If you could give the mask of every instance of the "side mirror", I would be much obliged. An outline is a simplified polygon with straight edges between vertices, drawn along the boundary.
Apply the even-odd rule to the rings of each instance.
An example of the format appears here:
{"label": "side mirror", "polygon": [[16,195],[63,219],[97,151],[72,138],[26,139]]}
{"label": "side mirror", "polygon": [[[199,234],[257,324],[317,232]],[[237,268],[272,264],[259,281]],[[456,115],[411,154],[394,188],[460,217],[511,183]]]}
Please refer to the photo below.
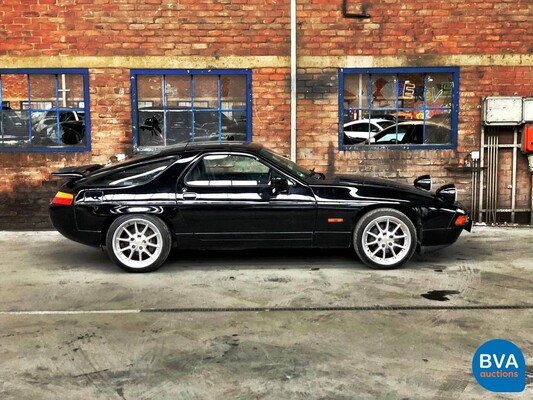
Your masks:
{"label": "side mirror", "polygon": [[287,179],[281,178],[273,178],[270,185],[271,186],[271,190],[270,192],[272,196],[276,196],[281,193],[288,193],[289,187],[289,185]]}

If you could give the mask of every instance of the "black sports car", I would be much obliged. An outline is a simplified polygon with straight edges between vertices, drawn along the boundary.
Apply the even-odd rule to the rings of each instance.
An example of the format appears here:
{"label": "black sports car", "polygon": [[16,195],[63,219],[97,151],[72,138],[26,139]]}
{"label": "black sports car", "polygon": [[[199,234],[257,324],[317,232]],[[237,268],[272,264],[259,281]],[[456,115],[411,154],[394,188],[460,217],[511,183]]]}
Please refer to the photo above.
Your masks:
{"label": "black sports car", "polygon": [[68,238],[88,245],[105,246],[111,259],[123,269],[130,272],[144,272],[156,270],[165,262],[171,248],[234,248],[291,247],[346,248],[352,245],[360,259],[371,268],[383,269],[398,267],[410,259],[415,250],[431,246],[445,246],[455,242],[464,228],[470,230],[471,222],[466,212],[457,202],[454,184],[445,185],[432,194],[430,177],[426,175],[415,180],[414,187],[369,177],[343,176],[327,177],[320,173],[307,170],[258,144],[206,143],[169,147],[150,154],[136,156],[109,166],[91,165],[64,168],[52,174],[69,179],[55,196],[50,205],[51,221],[58,231]]}

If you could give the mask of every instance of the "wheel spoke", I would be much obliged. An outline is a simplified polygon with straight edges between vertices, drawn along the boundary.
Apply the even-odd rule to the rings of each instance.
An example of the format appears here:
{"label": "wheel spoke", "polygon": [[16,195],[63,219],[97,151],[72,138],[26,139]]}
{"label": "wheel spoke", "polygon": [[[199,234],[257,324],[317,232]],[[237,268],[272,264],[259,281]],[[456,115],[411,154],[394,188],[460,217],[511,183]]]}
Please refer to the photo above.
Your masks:
{"label": "wheel spoke", "polygon": [[378,246],[376,249],[377,250],[372,251],[372,255],[375,256],[376,256],[376,254],[380,251],[382,251],[382,248]]}
{"label": "wheel spoke", "polygon": [[399,243],[393,243],[392,247],[396,247],[401,249],[402,250],[406,250],[407,248],[407,246],[398,244]]}
{"label": "wheel spoke", "polygon": [[143,230],[142,231],[141,233],[140,231],[140,235],[144,235],[145,233],[148,229],[149,228],[148,225],[145,225]]}
{"label": "wheel spoke", "polygon": [[373,236],[375,238],[379,238],[379,235],[374,233],[370,231],[368,231],[367,234]]}
{"label": "wheel spoke", "polygon": [[148,241],[152,239],[153,239],[153,238],[158,236],[156,232],[155,234],[145,237],[145,240]]}

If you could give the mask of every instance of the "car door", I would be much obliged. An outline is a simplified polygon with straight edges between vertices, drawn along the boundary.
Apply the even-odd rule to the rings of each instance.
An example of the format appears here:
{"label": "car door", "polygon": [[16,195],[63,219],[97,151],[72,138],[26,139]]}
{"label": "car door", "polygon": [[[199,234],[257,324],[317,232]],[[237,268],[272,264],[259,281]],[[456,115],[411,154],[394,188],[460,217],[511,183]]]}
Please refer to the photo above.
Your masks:
{"label": "car door", "polygon": [[[316,202],[312,191],[309,187],[286,175],[264,161],[251,154],[230,152],[224,153],[219,152],[202,155],[178,182],[176,195],[179,212],[185,224],[204,245],[231,248],[258,247],[312,246],[313,234],[316,216]],[[274,182],[283,182],[284,186],[275,185]]]}

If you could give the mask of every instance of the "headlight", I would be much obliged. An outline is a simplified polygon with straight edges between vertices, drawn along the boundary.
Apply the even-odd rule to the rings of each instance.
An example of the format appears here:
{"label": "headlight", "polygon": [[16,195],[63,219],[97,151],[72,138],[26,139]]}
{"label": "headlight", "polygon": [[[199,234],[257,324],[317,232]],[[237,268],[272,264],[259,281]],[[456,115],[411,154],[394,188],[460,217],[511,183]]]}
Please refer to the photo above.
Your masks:
{"label": "headlight", "polygon": [[446,184],[439,188],[436,192],[436,196],[446,202],[454,204],[456,202],[457,192],[454,184]]}
{"label": "headlight", "polygon": [[426,191],[430,191],[432,188],[432,181],[430,175],[422,175],[424,176],[420,176],[414,180],[414,186],[418,188]]}

